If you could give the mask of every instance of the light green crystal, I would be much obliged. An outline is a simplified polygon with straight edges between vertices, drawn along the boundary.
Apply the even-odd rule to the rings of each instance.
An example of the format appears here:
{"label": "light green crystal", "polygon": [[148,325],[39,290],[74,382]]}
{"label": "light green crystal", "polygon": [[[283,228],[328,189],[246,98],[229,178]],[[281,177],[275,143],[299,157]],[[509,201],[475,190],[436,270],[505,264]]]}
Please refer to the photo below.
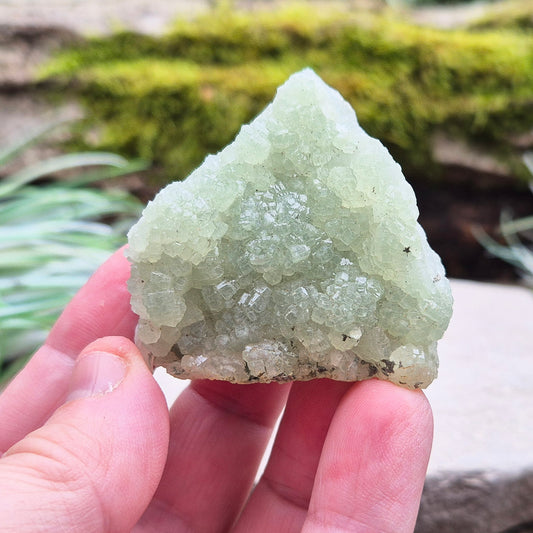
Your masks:
{"label": "light green crystal", "polygon": [[415,197],[400,168],[379,141],[367,135],[357,122],[355,112],[339,93],[325,84],[311,69],[297,73],[279,88],[275,99],[250,125],[244,125],[233,143],[216,155],[210,157],[184,181],[170,184],[145,208],[142,218],[130,231],[128,256],[133,266],[129,287],[133,309],[140,317],[135,340],[151,366],[163,365],[169,373],[182,378],[211,378],[241,383],[313,379],[321,376],[350,382],[376,376],[410,388],[426,387],[436,377],[438,365],[436,345],[448,325],[453,301],[440,259],[431,249],[419,224]]}

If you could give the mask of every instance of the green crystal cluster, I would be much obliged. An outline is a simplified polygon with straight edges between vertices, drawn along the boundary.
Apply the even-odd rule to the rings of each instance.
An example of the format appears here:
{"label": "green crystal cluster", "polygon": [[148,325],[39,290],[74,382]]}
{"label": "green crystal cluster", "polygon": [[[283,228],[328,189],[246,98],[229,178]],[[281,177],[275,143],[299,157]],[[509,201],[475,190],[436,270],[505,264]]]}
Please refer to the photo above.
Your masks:
{"label": "green crystal cluster", "polygon": [[169,373],[179,377],[220,379],[240,383],[314,379],[322,376],[349,382],[376,376],[410,388],[425,387],[435,378],[438,366],[436,343],[448,326],[453,302],[441,260],[430,248],[419,224],[415,197],[400,168],[380,142],[368,136],[357,123],[355,112],[339,93],[325,84],[313,71],[307,69],[292,76],[280,87],[273,102],[250,124],[243,127],[233,143],[215,156],[211,156],[183,182],[172,183],[159,193],[130,232],[128,255],[133,267],[129,285],[133,309],[140,317],[135,340],[151,366],[164,365]]}

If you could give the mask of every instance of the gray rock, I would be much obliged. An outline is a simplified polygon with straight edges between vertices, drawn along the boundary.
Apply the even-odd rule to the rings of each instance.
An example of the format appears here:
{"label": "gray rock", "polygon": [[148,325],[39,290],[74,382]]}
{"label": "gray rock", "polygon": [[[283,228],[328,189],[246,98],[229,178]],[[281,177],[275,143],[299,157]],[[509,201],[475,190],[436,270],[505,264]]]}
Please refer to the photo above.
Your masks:
{"label": "gray rock", "polygon": [[125,27],[148,33],[160,33],[179,15],[193,15],[207,8],[210,3],[206,0],[116,0],[111,2],[107,0],[48,0],[44,2],[37,2],[33,0],[18,0],[16,1],[0,2],[0,24],[8,24],[16,26],[63,26],[81,34],[96,34],[107,33],[120,27]]}
{"label": "gray rock", "polygon": [[532,500],[533,490],[533,470],[523,472],[507,473],[502,471],[458,472],[432,476],[427,479],[415,533],[488,533],[533,532],[533,504]]}
{"label": "gray rock", "polygon": [[[433,408],[435,419],[435,438],[416,533],[498,533],[533,520],[533,390],[531,383],[533,372],[533,292],[524,288],[453,280],[452,291],[455,299],[454,314],[448,330],[439,345],[441,360],[439,377],[426,392]],[[529,528],[515,531],[533,531]]]}
{"label": "gray rock", "polygon": [[[79,104],[66,101],[59,105],[51,103],[39,90],[39,83],[35,81],[39,69],[56,49],[76,41],[80,38],[72,31],[59,27],[12,25],[4,25],[0,24],[0,147],[4,148],[41,130],[53,123],[81,118],[83,114]],[[64,131],[57,135],[47,136],[45,144],[41,143],[24,151],[14,164],[1,168],[3,174],[18,170],[22,167],[42,160],[49,156],[59,153],[58,143],[64,136]],[[0,15],[3,9],[0,5]],[[0,16],[0,22],[5,19]]]}

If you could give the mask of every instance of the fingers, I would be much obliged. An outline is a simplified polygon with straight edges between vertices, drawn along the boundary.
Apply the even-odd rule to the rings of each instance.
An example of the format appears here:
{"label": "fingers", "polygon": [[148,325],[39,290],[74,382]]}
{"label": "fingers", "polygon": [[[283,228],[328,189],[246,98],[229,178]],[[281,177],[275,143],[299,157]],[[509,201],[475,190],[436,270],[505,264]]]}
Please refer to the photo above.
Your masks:
{"label": "fingers", "polygon": [[256,472],[273,428],[286,399],[290,385],[268,384],[240,385],[207,380],[195,382],[181,394],[171,410],[171,440],[166,469],[154,501],[141,520],[140,529],[150,523],[152,531],[179,531],[181,526],[184,530],[199,532],[228,531],[242,508],[252,486]]}
{"label": "fingers", "polygon": [[116,532],[130,531],[148,504],[155,490],[164,466],[168,442],[168,413],[163,395],[134,345],[126,339],[114,337],[99,340],[87,347],[78,359],[72,373],[67,401],[57,409],[46,423],[10,448],[0,460],[0,521],[3,531],[22,533],[33,531],[38,523],[39,531]]}
{"label": "fingers", "polygon": [[132,338],[137,318],[130,309],[129,299],[126,284],[129,274],[129,264],[121,249],[111,256],[98,270],[78,293],[64,311],[49,335],[46,343],[33,357],[0,397],[0,453],[44,423],[50,415],[64,401],[76,355],[90,342],[100,337],[108,335],[118,335]]}
{"label": "fingers", "polygon": [[305,518],[323,445],[332,418],[340,400],[352,384],[333,381],[326,378],[314,381],[293,384],[266,470],[254,491],[237,525],[236,532],[259,531],[271,532],[300,531]]}
{"label": "fingers", "polygon": [[333,419],[326,438],[316,477],[308,515],[302,531],[306,533],[345,531],[396,533],[413,532],[431,447],[432,435],[432,414],[428,403],[423,393],[405,390],[386,382],[374,380],[355,384],[343,398]]}

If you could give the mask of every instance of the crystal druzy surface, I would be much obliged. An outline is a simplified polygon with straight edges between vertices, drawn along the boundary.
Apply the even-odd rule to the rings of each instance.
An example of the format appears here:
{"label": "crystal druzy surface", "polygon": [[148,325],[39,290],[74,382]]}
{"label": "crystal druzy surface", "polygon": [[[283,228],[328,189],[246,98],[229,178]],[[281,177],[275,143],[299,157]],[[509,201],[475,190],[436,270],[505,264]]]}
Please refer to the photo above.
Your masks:
{"label": "crystal druzy surface", "polygon": [[350,105],[312,71],[307,69],[294,75],[279,89],[273,102],[250,124],[243,127],[233,143],[216,155],[210,157],[184,181],[167,185],[146,208],[140,221],[130,230],[128,256],[133,266],[129,285],[133,310],[140,316],[135,340],[151,366],[163,365],[169,373],[182,378],[210,378],[242,383],[312,379],[322,377],[352,381],[376,376],[410,388],[426,387],[436,376],[438,364],[436,345],[449,323],[452,304],[451,292],[440,259],[430,248],[419,224],[415,195],[385,147],[362,130]]}

